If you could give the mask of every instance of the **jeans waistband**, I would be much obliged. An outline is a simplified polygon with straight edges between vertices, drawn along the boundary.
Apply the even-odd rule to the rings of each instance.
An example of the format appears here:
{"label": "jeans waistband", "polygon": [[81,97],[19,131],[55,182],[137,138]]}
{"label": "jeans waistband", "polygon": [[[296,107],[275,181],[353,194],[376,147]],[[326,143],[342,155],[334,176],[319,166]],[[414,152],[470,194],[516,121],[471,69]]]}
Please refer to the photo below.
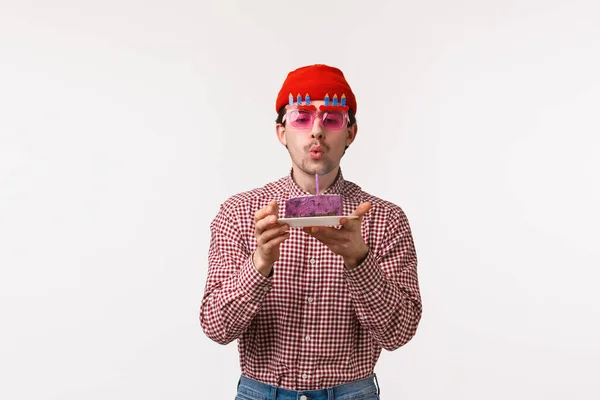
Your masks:
{"label": "jeans waistband", "polygon": [[363,379],[328,388],[313,390],[304,390],[298,391],[280,388],[260,382],[242,375],[238,384],[238,392],[243,393],[246,398],[261,400],[335,400],[341,400],[353,398],[358,394],[368,394],[379,395],[380,391],[376,375],[375,374]]}

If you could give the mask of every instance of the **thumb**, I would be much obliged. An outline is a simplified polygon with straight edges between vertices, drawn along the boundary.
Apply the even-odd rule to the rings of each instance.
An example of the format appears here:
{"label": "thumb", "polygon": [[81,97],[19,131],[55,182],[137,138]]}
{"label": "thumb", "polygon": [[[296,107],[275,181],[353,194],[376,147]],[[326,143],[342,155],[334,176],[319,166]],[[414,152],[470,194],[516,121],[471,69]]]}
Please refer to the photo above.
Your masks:
{"label": "thumb", "polygon": [[372,206],[370,202],[364,202],[366,203],[362,203],[350,214],[353,216],[357,216],[361,217],[365,215],[371,208],[371,206]]}
{"label": "thumb", "polygon": [[279,206],[276,200],[271,200],[269,203],[269,210],[271,214],[276,215],[277,215]]}

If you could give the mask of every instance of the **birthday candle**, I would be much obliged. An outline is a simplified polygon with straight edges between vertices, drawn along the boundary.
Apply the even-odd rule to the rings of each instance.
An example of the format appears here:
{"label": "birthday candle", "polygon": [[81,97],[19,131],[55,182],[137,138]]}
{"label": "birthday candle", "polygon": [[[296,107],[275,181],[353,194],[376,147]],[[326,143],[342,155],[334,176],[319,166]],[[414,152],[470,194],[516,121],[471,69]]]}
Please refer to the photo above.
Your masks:
{"label": "birthday candle", "polygon": [[329,96],[327,93],[324,98],[324,104],[325,106],[329,106]]}
{"label": "birthday candle", "polygon": [[308,107],[310,104],[310,97],[308,93],[307,93],[305,97],[305,102]]}
{"label": "birthday candle", "polygon": [[289,105],[293,105],[294,103],[294,99],[292,93],[290,93],[289,96]]}
{"label": "birthday candle", "polygon": [[316,186],[316,194],[319,195],[320,193],[319,186],[319,182],[318,173],[315,174]]}
{"label": "birthday candle", "polygon": [[302,103],[302,99],[300,94],[298,92],[297,99],[297,105],[301,105]]}
{"label": "birthday candle", "polygon": [[333,106],[338,106],[338,99],[337,94],[334,94],[333,101]]}
{"label": "birthday candle", "polygon": [[346,97],[344,93],[341,98],[341,105],[342,107],[346,106]]}

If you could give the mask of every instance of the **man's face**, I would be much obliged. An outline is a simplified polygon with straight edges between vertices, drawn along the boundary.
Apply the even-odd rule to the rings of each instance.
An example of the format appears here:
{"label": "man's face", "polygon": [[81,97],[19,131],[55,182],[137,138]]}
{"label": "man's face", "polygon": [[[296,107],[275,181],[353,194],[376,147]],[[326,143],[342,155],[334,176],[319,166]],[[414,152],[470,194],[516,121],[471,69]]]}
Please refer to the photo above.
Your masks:
{"label": "man's face", "polygon": [[[337,129],[328,128],[324,126],[321,118],[317,117],[311,126],[306,129],[294,127],[289,121],[285,120],[285,128],[282,124],[278,124],[276,128],[278,137],[281,143],[287,146],[293,164],[301,170],[308,174],[316,174],[323,175],[332,171],[338,167],[346,146],[348,146],[353,142],[357,132],[357,124],[347,128],[347,119],[341,128]],[[311,104],[315,106],[318,111],[320,105],[324,105],[324,101],[312,101]]]}

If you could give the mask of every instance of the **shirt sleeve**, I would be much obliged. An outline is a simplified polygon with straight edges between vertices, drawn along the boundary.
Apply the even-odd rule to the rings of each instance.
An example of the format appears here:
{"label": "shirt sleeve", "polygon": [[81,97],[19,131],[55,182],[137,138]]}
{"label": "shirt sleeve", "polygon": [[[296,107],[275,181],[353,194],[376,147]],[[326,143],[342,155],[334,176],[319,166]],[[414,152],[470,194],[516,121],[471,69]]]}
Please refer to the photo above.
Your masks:
{"label": "shirt sleeve", "polygon": [[404,345],[415,335],[422,313],[422,307],[417,272],[417,259],[412,236],[408,221],[404,213],[400,211],[391,213],[387,221],[387,227],[382,245],[374,252],[370,251],[364,261],[353,270],[344,269],[344,273],[348,283],[356,313],[361,325],[365,327],[379,344],[388,351],[392,351]]}
{"label": "shirt sleeve", "polygon": [[271,279],[263,276],[254,267],[251,253],[238,228],[222,205],[220,211],[210,225],[211,235],[208,262],[209,260],[207,281],[200,311],[200,320],[202,328],[207,336],[216,342],[225,345],[240,337],[247,328],[260,309],[261,304],[271,287]]}

